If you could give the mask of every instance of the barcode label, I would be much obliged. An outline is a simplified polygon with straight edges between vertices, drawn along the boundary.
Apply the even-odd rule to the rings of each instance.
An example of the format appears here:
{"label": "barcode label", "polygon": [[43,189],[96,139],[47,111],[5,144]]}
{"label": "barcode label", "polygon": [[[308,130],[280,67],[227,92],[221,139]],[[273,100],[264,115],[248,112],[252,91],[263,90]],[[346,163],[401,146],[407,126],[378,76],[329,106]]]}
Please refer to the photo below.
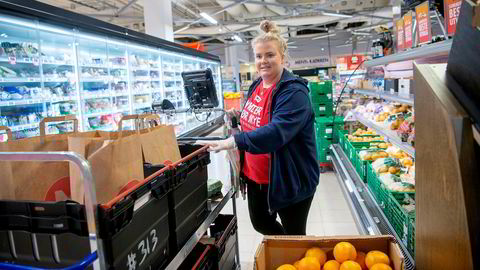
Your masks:
{"label": "barcode label", "polygon": [[332,129],[330,128],[328,128],[324,131],[327,133],[332,133]]}
{"label": "barcode label", "polygon": [[326,109],[326,107],[325,106],[321,106],[320,108],[319,106],[320,111],[325,111]]}
{"label": "barcode label", "polygon": [[9,63],[13,65],[17,64],[16,63],[16,57],[12,56],[8,58]]}

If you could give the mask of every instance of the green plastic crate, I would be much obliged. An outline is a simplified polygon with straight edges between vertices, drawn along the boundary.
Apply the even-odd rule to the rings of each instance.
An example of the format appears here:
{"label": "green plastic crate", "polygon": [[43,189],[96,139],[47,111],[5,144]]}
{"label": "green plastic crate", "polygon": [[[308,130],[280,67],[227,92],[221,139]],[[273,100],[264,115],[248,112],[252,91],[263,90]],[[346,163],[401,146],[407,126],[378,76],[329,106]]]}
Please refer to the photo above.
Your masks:
{"label": "green plastic crate", "polygon": [[330,160],[328,157],[330,154],[330,149],[327,147],[318,146],[318,143],[317,146],[317,161],[321,163],[330,162]]}
{"label": "green plastic crate", "polygon": [[324,116],[327,117],[332,116],[333,112],[333,104],[331,103],[312,103],[312,105],[314,112],[315,116],[318,117]]}
{"label": "green plastic crate", "polygon": [[308,86],[310,91],[311,94],[312,92],[312,95],[319,93],[321,93],[332,94],[333,90],[332,85],[332,81],[330,80],[325,80],[327,81],[317,82],[309,82]]}
{"label": "green plastic crate", "polygon": [[338,143],[342,148],[343,150],[344,141],[346,140],[345,135],[348,134],[348,130],[339,129],[335,129],[336,136],[336,140]]}
{"label": "green plastic crate", "polygon": [[333,101],[332,97],[332,93],[324,93],[320,92],[314,93],[315,92],[310,92],[309,95],[310,99],[312,102],[313,103],[332,103]]}
{"label": "green plastic crate", "polygon": [[331,138],[329,138],[317,137],[316,143],[318,148],[328,148],[333,143],[333,139]]}
{"label": "green plastic crate", "polygon": [[412,256],[415,257],[415,229],[416,225],[415,224],[415,219],[410,225],[409,227],[407,248]]}
{"label": "green plastic crate", "polygon": [[367,176],[367,185],[370,190],[374,196],[378,204],[387,217],[388,218],[386,207],[388,205],[389,201],[389,193],[382,186],[382,184],[380,180],[377,176],[373,168],[371,163],[368,163]]}
{"label": "green plastic crate", "polygon": [[392,226],[401,240],[408,249],[409,243],[414,252],[414,242],[412,243],[414,240],[415,212],[408,213],[402,206],[403,204],[403,200],[406,196],[408,197],[412,197],[412,195],[397,193],[389,193],[389,199],[386,209],[387,213],[386,215],[390,222]]}

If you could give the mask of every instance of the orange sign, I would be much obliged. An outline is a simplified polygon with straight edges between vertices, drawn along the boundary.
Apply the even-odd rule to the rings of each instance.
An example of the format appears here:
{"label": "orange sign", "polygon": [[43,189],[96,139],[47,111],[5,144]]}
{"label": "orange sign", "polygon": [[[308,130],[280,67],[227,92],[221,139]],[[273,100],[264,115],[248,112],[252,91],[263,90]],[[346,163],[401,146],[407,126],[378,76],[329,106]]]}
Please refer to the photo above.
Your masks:
{"label": "orange sign", "polygon": [[416,13],[417,29],[419,40],[419,44],[422,44],[430,42],[432,38],[431,27],[431,25],[429,13],[429,2],[427,1],[415,7]]}
{"label": "orange sign", "polygon": [[189,43],[183,43],[182,45],[186,47],[194,49],[200,51],[205,51],[205,45],[203,43],[197,42],[193,42]]}
{"label": "orange sign", "polygon": [[444,0],[445,27],[449,36],[454,35],[456,31],[456,26],[458,19],[462,2],[462,0]]}
{"label": "orange sign", "polygon": [[405,36],[404,35],[404,23],[403,19],[400,19],[396,21],[396,26],[397,46],[397,50],[400,51],[404,49]]}
{"label": "orange sign", "polygon": [[405,14],[403,18],[404,26],[404,35],[405,39],[404,44],[404,48],[411,48],[413,43],[413,39],[412,34],[413,30],[412,29],[412,11],[409,11],[409,12]]}

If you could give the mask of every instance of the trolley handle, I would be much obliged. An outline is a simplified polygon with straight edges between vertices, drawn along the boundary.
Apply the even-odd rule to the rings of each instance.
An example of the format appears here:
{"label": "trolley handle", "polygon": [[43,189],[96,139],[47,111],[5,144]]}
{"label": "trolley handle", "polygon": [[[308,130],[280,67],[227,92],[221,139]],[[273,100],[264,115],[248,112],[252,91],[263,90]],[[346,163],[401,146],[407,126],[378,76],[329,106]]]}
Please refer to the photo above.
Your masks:
{"label": "trolley handle", "polygon": [[[59,269],[68,270],[83,270],[90,266],[98,257],[96,251],[90,254],[79,262],[71,266],[70,266],[63,268],[56,268],[50,270],[61,270]],[[9,270],[47,270],[44,268],[40,268],[36,267],[19,265],[6,263],[0,263],[0,269]]]}

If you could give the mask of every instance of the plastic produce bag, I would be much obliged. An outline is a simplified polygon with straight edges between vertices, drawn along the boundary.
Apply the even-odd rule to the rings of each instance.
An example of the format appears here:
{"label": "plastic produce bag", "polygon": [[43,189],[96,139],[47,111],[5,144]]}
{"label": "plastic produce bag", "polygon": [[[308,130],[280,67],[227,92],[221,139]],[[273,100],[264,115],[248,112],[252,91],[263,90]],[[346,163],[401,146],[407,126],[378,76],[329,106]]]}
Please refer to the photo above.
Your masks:
{"label": "plastic produce bag", "polygon": [[388,172],[394,174],[400,171],[400,167],[401,167],[399,160],[394,158],[381,158],[379,159],[378,159],[372,163],[372,167],[376,173],[384,173]]}

